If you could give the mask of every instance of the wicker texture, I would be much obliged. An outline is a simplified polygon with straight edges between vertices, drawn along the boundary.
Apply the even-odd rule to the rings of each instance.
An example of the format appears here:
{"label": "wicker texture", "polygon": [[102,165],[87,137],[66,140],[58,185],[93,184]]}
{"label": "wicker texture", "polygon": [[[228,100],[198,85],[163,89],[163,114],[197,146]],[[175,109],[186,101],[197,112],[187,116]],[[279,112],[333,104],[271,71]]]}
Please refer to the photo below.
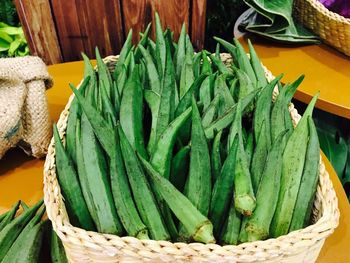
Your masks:
{"label": "wicker texture", "polygon": [[[63,242],[69,262],[202,262],[254,262],[258,261],[271,262],[315,262],[326,237],[330,235],[338,225],[339,218],[338,201],[328,174],[322,161],[320,163],[320,177],[313,209],[313,224],[304,229],[292,232],[287,235],[274,239],[241,244],[237,246],[222,246],[215,244],[207,244],[193,243],[189,244],[181,243],[173,243],[166,241],[141,240],[131,237],[119,237],[114,235],[102,234],[88,231],[75,227],[70,224],[56,175],[55,162],[55,148],[53,138],[49,147],[44,169],[44,199],[48,216],[52,223],[54,229]],[[63,111],[57,124],[61,138],[65,139],[65,133],[70,105],[74,96],[72,95]],[[291,104],[290,110],[295,126],[300,119],[300,116]],[[117,58],[113,56],[105,59],[106,64],[112,68]],[[229,63],[231,59],[228,55],[222,54],[222,61]],[[267,76],[269,80],[273,78],[272,74],[266,69]],[[274,93],[273,100],[277,95],[277,88]]]}
{"label": "wicker texture", "polygon": [[294,0],[294,14],[297,19],[304,25],[318,35],[328,44],[334,47],[345,54],[350,56],[350,20],[340,15],[329,10],[322,4],[317,0]]}

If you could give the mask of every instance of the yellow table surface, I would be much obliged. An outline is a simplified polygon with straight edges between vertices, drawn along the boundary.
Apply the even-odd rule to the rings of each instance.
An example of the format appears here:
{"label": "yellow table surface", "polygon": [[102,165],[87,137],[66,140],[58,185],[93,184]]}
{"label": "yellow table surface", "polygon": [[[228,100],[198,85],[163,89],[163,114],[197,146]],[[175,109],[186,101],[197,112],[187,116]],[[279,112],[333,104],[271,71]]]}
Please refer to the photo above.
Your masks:
{"label": "yellow table surface", "polygon": [[[14,149],[7,153],[4,158],[0,161],[0,213],[9,209],[13,203],[19,199],[24,201],[29,204],[33,204],[42,197],[43,179],[43,168],[44,160],[37,160],[26,156],[20,149]],[[334,185],[339,201],[339,207],[341,215],[339,227],[336,230],[333,235],[328,238],[321,252],[318,263],[340,262],[349,262],[348,252],[350,241],[350,207],[343,189],[338,178],[328,160],[324,157],[325,164]],[[71,93],[68,84],[70,82],[77,85],[80,81],[83,73],[83,66],[82,62],[72,62],[49,66],[49,72],[53,77],[55,82],[54,87],[47,91],[50,113],[54,121],[57,121],[60,113],[63,109]],[[288,69],[283,71],[288,73]]]}
{"label": "yellow table surface", "polygon": [[[320,90],[320,95],[316,107],[325,111],[350,119],[350,58],[342,54],[334,49],[323,44],[319,45],[300,46],[300,47],[272,44],[263,40],[252,38],[251,40],[263,64],[277,76],[281,73],[285,74],[283,80],[284,83],[291,82],[297,79],[301,74],[305,74],[305,78],[295,94],[295,98],[307,104],[316,92]],[[242,44],[247,48],[247,38],[245,36],[240,39]]]}

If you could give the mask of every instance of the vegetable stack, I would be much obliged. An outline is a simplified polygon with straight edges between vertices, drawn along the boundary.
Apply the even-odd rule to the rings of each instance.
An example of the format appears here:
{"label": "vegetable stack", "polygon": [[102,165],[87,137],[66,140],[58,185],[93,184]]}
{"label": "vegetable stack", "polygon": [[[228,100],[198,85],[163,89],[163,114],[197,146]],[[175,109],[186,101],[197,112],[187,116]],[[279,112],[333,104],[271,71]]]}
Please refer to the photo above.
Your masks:
{"label": "vegetable stack", "polygon": [[[205,50],[195,53],[184,25],[177,43],[170,30],[163,30],[156,13],[156,42],[149,38],[150,24],[135,47],[131,42],[132,35],[130,31],[112,73],[107,69],[96,48],[97,73],[84,54],[85,67],[84,80],[79,89],[71,85],[75,97],[70,107],[64,144],[55,125],[54,130],[57,175],[71,223],[76,226],[104,233],[133,236],[142,239],[146,239],[227,244],[234,244],[280,236],[309,224],[313,201],[318,180],[320,152],[317,135],[311,115],[318,95],[313,98],[304,115],[295,129],[288,108],[292,98],[303,77],[290,84],[281,85],[282,74],[269,82],[253,46],[249,43],[249,57],[237,39],[233,44],[217,38],[218,44],[217,52],[212,54]],[[223,61],[220,55],[220,46],[224,47],[231,55],[233,62]],[[272,93],[278,87],[280,93],[272,103]]]}
{"label": "vegetable stack", "polygon": [[[48,257],[50,256],[52,262],[63,263],[68,262],[61,242],[54,232],[49,227],[48,220],[41,220],[45,212],[45,207],[42,200],[30,208],[23,202],[17,201],[10,210],[0,216],[0,262],[6,263],[9,262],[35,263],[40,262],[47,262],[49,261]],[[50,243],[50,252],[48,256],[45,245]],[[45,239],[50,235],[50,240]]]}

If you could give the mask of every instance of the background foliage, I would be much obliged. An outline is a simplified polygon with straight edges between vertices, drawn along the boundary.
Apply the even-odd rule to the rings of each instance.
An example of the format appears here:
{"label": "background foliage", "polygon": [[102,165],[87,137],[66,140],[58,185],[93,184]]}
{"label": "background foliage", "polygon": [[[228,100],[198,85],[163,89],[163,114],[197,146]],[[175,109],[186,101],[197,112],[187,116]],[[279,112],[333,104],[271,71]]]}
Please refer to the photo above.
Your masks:
{"label": "background foliage", "polygon": [[24,35],[23,30],[19,23],[17,12],[12,0],[0,0],[0,57],[24,56],[29,54],[29,49]]}

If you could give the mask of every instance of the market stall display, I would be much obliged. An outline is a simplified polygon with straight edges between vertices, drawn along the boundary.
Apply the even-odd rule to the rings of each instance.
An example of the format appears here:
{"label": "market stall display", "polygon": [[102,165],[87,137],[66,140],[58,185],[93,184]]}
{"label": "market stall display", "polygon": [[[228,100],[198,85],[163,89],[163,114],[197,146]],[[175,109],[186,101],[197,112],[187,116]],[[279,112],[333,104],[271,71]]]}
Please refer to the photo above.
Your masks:
{"label": "market stall display", "polygon": [[[66,110],[62,113],[60,121],[58,122],[58,132],[56,133],[56,147],[60,147],[60,158],[56,160],[65,160],[65,165],[72,168],[71,171],[74,172],[74,166],[72,161],[69,161],[69,156],[71,154],[71,151],[65,153],[63,148],[57,135],[60,134],[62,136],[62,133],[67,128],[68,130],[69,126],[67,126],[67,117],[69,122],[68,110],[71,105],[70,103],[73,103],[72,106],[76,103],[75,105],[81,105],[82,108],[79,110],[85,114],[96,136],[95,141],[97,139],[100,142],[100,146],[106,153],[109,159],[108,163],[113,163],[110,157],[116,157],[119,156],[117,159],[122,157],[121,156],[126,157],[123,155],[123,149],[121,150],[121,154],[118,154],[113,145],[114,145],[113,140],[110,143],[107,138],[112,138],[117,135],[114,135],[114,132],[110,130],[113,125],[116,125],[117,123],[115,119],[116,118],[115,112],[119,112],[119,105],[120,105],[120,112],[122,112],[123,95],[127,86],[128,88],[133,87],[134,90],[136,85],[135,83],[123,86],[115,89],[109,83],[108,71],[102,63],[99,63],[98,66],[99,67],[99,85],[102,85],[102,90],[96,95],[96,93],[91,91],[91,90],[98,90],[96,89],[90,88],[90,95],[85,100],[83,94],[78,91],[74,91],[78,99],[73,100],[73,97],[70,100],[69,104],[67,105]],[[159,85],[154,77],[157,74],[168,77],[164,78],[163,87],[168,87],[169,90],[169,83],[173,83],[174,86],[176,81],[179,81],[180,78],[180,86],[185,87],[185,91],[182,94],[185,94],[178,102],[178,106],[177,109],[184,109],[180,112],[179,119],[176,119],[174,121],[178,120],[177,124],[169,127],[171,129],[169,130],[163,125],[163,131],[168,131],[164,133],[165,135],[160,136],[160,140],[165,138],[174,138],[179,129],[180,124],[184,123],[189,116],[185,118],[184,116],[189,115],[189,113],[186,113],[186,107],[189,107],[191,104],[194,108],[196,103],[191,103],[191,97],[198,88],[203,86],[195,82],[196,84],[191,85],[187,84],[188,85],[186,93],[186,84],[185,80],[187,81],[192,78],[192,83],[195,78],[198,77],[201,70],[201,64],[197,63],[199,65],[199,71],[196,71],[196,66],[191,74],[189,76],[189,70],[187,70],[192,68],[187,68],[186,72],[185,70],[179,70],[180,75],[172,74],[171,72],[176,72],[175,69],[171,70],[172,64],[169,64],[171,58],[170,55],[169,42],[166,42],[165,40],[163,43],[162,40],[157,39],[155,44],[155,52],[150,54],[158,54],[158,57],[155,59],[157,66],[151,67],[152,70],[149,70],[152,60],[148,60],[143,71],[141,77],[138,71],[137,73],[131,75],[137,78],[154,80],[149,82],[151,89],[156,90],[157,87],[159,88]],[[54,164],[54,159],[53,159],[54,153],[54,149],[52,144],[50,149],[49,157],[47,158],[47,163],[46,163],[45,190],[46,191],[46,198],[45,199],[48,205],[49,216],[54,221],[54,228],[58,231],[59,236],[63,239],[64,244],[66,244],[66,249],[68,249],[67,257],[78,255],[76,253],[72,253],[75,248],[81,247],[79,249],[82,254],[78,257],[99,257],[100,260],[102,255],[106,258],[106,260],[111,259],[113,255],[101,253],[92,250],[91,251],[84,245],[76,243],[73,240],[77,240],[74,235],[81,235],[80,238],[90,239],[88,236],[90,235],[98,235],[96,237],[104,239],[103,235],[91,232],[84,232],[82,229],[75,228],[70,225],[67,220],[67,214],[64,212],[63,215],[61,211],[66,211],[66,210],[62,210],[62,207],[59,207],[63,205],[57,180],[55,171],[52,166]],[[151,178],[151,186],[156,187],[155,198],[163,200],[161,201],[165,205],[166,203],[185,227],[185,233],[188,231],[191,233],[191,223],[188,223],[193,221],[186,221],[183,218],[181,213],[177,209],[175,204],[178,198],[185,198],[181,200],[186,200],[186,198],[180,194],[174,187],[171,186],[167,181],[164,181],[161,176],[157,175],[157,172],[162,171],[160,173],[164,175],[170,170],[166,168],[169,161],[169,159],[167,159],[169,154],[156,154],[159,147],[156,146],[153,147],[146,147],[147,149],[144,154],[148,154],[155,148],[155,153],[154,152],[150,160],[151,164],[142,156],[142,143],[140,144],[140,137],[138,137],[137,129],[140,129],[142,127],[140,122],[135,126],[127,124],[129,137],[134,138],[133,140],[134,143],[130,147],[133,147],[134,149],[138,149],[139,156],[137,157],[135,156],[133,157],[134,162],[143,164],[142,165],[133,166],[135,170],[136,168],[141,170],[138,171],[142,173],[142,167],[143,166]],[[231,49],[234,58],[237,58],[237,54],[240,57],[234,62],[239,69],[233,67],[235,73],[239,76],[236,82],[243,86],[242,83],[245,83],[244,89],[239,87],[235,93],[236,87],[231,83],[230,87],[233,87],[231,93],[228,87],[225,88],[226,83],[223,87],[222,84],[220,86],[224,88],[220,88],[220,93],[218,92],[217,94],[222,94],[221,92],[225,92],[225,94],[230,94],[231,97],[241,96],[242,101],[241,104],[243,104],[244,98],[248,98],[244,96],[248,95],[249,98],[249,92],[244,94],[249,88],[253,87],[253,93],[255,88],[258,86],[253,86],[249,83],[249,78],[256,78],[258,74],[258,78],[260,82],[256,82],[258,85],[265,86],[261,81],[266,81],[264,70],[261,67],[260,63],[253,63],[254,70],[249,66],[251,62],[241,50],[241,47],[236,43],[236,46],[230,46],[225,43]],[[302,236],[304,232],[307,235],[307,231],[316,231],[315,234],[317,236],[317,228],[321,226],[325,220],[335,223],[335,226],[338,219],[338,213],[336,208],[336,203],[332,204],[335,201],[335,195],[324,196],[325,199],[319,199],[319,204],[316,196],[316,204],[322,206],[318,208],[323,209],[323,216],[319,219],[315,213],[316,218],[320,220],[316,222],[316,224],[307,228],[293,233],[297,233],[296,235],[300,234]],[[138,50],[141,50],[143,56],[147,57],[146,49],[142,49],[142,47],[138,46],[134,55],[129,55],[131,61],[127,68],[124,69],[120,65],[123,65],[123,63],[127,59],[127,54],[131,48],[130,44],[126,43],[125,48],[121,53],[121,56],[118,58],[122,61],[120,64],[115,61],[116,58],[107,58],[107,68],[114,68],[114,64],[116,63],[116,73],[114,74],[115,79],[121,78],[121,76],[125,75],[126,71],[129,70],[130,68],[134,70],[131,70],[132,73],[136,69],[136,71],[140,67],[142,69],[142,66],[138,66],[137,63],[132,62],[137,56],[136,56]],[[140,253],[141,256],[143,250],[147,250],[147,243],[151,241],[144,241],[128,238],[120,238],[116,236],[107,235],[110,244],[113,247],[113,244],[117,244],[118,242],[131,242],[131,240],[136,244],[138,244],[140,251],[136,253]],[[198,251],[196,251],[196,256],[200,257],[201,250],[205,251],[203,253],[209,248],[214,249],[210,255],[213,257],[221,258],[222,256],[219,251],[221,247],[219,246],[206,245],[198,245]],[[83,213],[86,213],[83,210],[73,212],[72,209],[68,208],[68,214],[70,210],[72,212],[75,213],[75,221],[78,224],[89,222],[92,219],[99,218],[98,215],[91,214],[91,219],[88,219]],[[228,68],[221,62],[220,57],[211,55],[210,58],[218,71],[220,71],[226,77],[225,74],[230,74],[230,68]],[[196,232],[193,232],[192,238],[199,238],[198,241],[202,241],[202,242],[213,242],[214,240],[210,237],[210,223],[206,229],[207,232],[200,233],[205,236],[197,235]],[[316,246],[311,249],[315,249],[314,251],[315,253],[310,253],[308,249],[305,248],[305,251],[301,252],[299,250],[300,254],[296,253],[294,256],[299,257],[302,255],[306,256],[306,253],[310,258],[315,259],[317,256],[319,250],[316,247],[319,247],[320,243],[316,242],[314,245]],[[252,212],[254,216],[254,211],[250,211],[254,209],[250,204],[254,204],[254,202],[243,202],[243,209],[237,209],[242,212],[244,215],[249,216]],[[320,181],[320,187],[332,187],[327,182],[328,176],[324,169],[323,170],[321,165],[320,178],[324,178]],[[74,206],[74,201],[76,201],[83,196],[85,201],[88,197],[84,193],[84,187],[82,183],[82,191],[79,193],[76,193],[75,197],[71,199],[70,204],[67,203],[67,206]],[[91,79],[94,79],[94,73],[91,75],[91,70],[86,71],[86,75],[90,75],[90,78],[86,78],[85,81],[81,84],[84,91],[87,87],[91,87]],[[133,117],[135,113],[135,116],[139,116],[140,113],[140,108],[137,107],[138,104],[132,101],[134,103],[129,104],[129,112],[131,112]],[[240,117],[237,117],[238,114],[231,114],[230,120],[227,125],[230,125],[232,121],[233,115],[235,115],[238,120],[233,122],[235,125],[232,125],[233,128],[231,130],[233,139],[235,134],[234,131],[241,130],[237,129]],[[165,102],[163,97],[163,103],[161,97],[159,104],[154,104],[159,106],[149,106],[153,116],[154,116],[155,108],[160,107],[166,107],[169,102]],[[173,146],[175,140],[164,140],[165,145],[168,145],[168,148],[165,146],[165,149],[170,153],[170,150]],[[247,254],[243,254],[238,253],[238,255],[232,253],[231,256],[242,256],[242,258],[251,256],[253,258],[256,256],[253,252],[247,252]],[[72,235],[70,238],[66,234],[60,233],[60,229],[62,229],[69,226],[71,230],[69,230],[74,232],[70,232]],[[159,252],[160,254],[149,254],[150,257],[171,257],[170,253],[168,256],[165,250],[163,253]],[[298,117],[298,115],[295,110],[292,110],[292,116],[295,126],[301,116]],[[93,104],[100,108],[100,111],[104,112],[105,116],[108,116],[106,120],[103,119],[100,114],[91,104],[91,101]],[[245,248],[245,251],[249,251],[248,247],[251,245],[254,246],[254,243],[244,243],[237,248]],[[69,186],[62,188],[63,195],[68,194],[69,197]],[[284,239],[277,239],[277,240],[271,239],[265,242],[272,242],[272,244],[268,243],[273,246],[273,242],[283,242]],[[186,132],[186,129],[183,129],[182,132],[183,133],[181,139],[189,136],[188,132]],[[251,112],[254,108],[252,104],[250,104],[250,100],[246,101],[246,105],[248,105]],[[221,107],[224,107],[233,103],[229,101],[224,101]],[[219,107],[217,114],[221,114],[225,113],[225,109]],[[240,177],[243,179],[243,185],[249,185],[250,183],[244,177]],[[206,88],[199,89],[199,97],[202,89],[202,97],[205,102],[203,92],[205,93]],[[288,109],[286,104],[284,104],[285,110],[282,111],[283,114],[286,114],[285,116],[289,116],[289,114],[286,114]],[[114,255],[116,258],[117,256],[122,257],[124,256],[127,257],[131,255],[120,255],[115,249],[116,254]],[[216,130],[215,129],[219,128],[220,126],[207,130],[209,134]],[[303,160],[297,167],[301,167],[299,170],[298,175],[303,168]],[[166,206],[163,206],[165,208],[164,210],[160,209],[163,216],[166,216]],[[296,127],[303,127],[306,124],[306,117],[300,122],[305,124]],[[187,257],[184,255],[180,248],[178,257]],[[87,204],[86,210],[89,210],[89,206],[88,203],[94,204],[94,202],[86,201]],[[164,53],[162,53],[162,48],[160,48],[168,45],[168,49],[166,48]],[[334,221],[326,218],[325,214],[328,214],[331,218],[334,218]],[[176,243],[172,245],[171,243],[162,243],[163,245],[168,244],[169,247],[178,244]],[[177,44],[178,52],[182,46],[180,42]],[[247,169],[241,164],[237,166],[242,168],[243,170],[247,171]],[[118,98],[118,92],[122,92],[123,94],[121,98]],[[274,98],[283,98],[281,96],[277,96],[277,93],[274,93]],[[120,102],[120,103],[113,103],[112,105],[108,98],[113,98],[112,102]],[[117,132],[119,133],[119,137],[123,138],[123,134],[122,131]],[[167,220],[171,220],[172,217],[168,217],[166,222],[168,225],[171,222]],[[99,243],[97,246],[101,248],[106,244]],[[204,60],[207,59],[205,53],[198,53],[204,56]],[[232,60],[223,60],[231,65]],[[179,96],[174,94],[174,91],[166,90],[175,96]],[[164,108],[168,110],[165,112],[172,111],[171,107]],[[271,81],[272,79],[271,75],[268,75],[268,81]],[[164,116],[158,115],[169,123],[169,119],[164,119]],[[132,175],[128,174],[127,164],[125,164],[128,177]],[[334,226],[329,226],[329,231],[332,231]],[[287,230],[282,230],[281,233],[287,233],[282,231],[288,231],[289,227],[287,227]],[[184,49],[186,55],[186,52],[193,52],[191,49],[188,51]],[[293,93],[287,92],[289,98]],[[240,190],[246,189],[249,192],[249,188],[240,188]],[[332,193],[331,188],[328,189],[328,193]],[[282,123],[284,123],[283,120],[289,120],[282,117]],[[231,250],[228,247],[222,247],[224,249]],[[187,190],[184,192],[188,199]],[[177,94],[181,94],[181,87]],[[186,95],[189,90],[191,92],[190,95]],[[122,123],[119,129],[120,131],[123,127]],[[58,174],[60,176],[60,168],[58,168]],[[320,200],[329,200],[329,203]],[[286,236],[286,239],[288,239],[288,236],[292,235],[292,233]],[[109,245],[109,250],[114,250]],[[118,82],[117,86],[124,82]],[[293,132],[292,134],[298,134],[299,132]],[[70,133],[70,136],[74,136],[74,133]],[[138,254],[132,254],[137,258]],[[132,189],[132,193],[135,194],[134,189]],[[318,198],[323,194],[320,192]],[[128,229],[130,226],[123,226]],[[231,98],[229,96],[225,96],[225,98]],[[292,123],[292,119],[287,123]],[[126,224],[127,222],[121,221],[122,223]],[[180,121],[181,117],[185,120]],[[268,258],[268,255],[266,253],[265,257]],[[168,70],[170,66],[170,75]],[[220,81],[226,81],[218,78]],[[108,94],[111,94],[111,97],[108,97]],[[135,100],[137,96],[132,97]],[[239,109],[239,106],[236,105],[234,108],[237,107]],[[176,116],[176,110],[173,116]],[[207,135],[204,128],[204,134]],[[159,155],[159,158],[153,157]],[[110,167],[106,169],[112,169],[113,167]],[[145,232],[136,232],[136,234]],[[192,119],[194,118],[193,113],[192,113]],[[252,55],[252,63],[254,60]],[[158,65],[166,65],[166,67]],[[69,140],[67,137],[67,145]],[[288,256],[282,254],[280,256]],[[302,129],[298,128],[295,131]],[[173,199],[168,196],[173,196]],[[61,213],[57,214],[58,210]],[[159,24],[157,29],[159,31]],[[133,81],[138,82],[137,79]],[[115,91],[109,90],[111,88]],[[154,121],[152,116],[152,123]],[[213,123],[217,125],[218,122]],[[156,244],[153,242],[149,244]],[[107,89],[104,91],[105,86]],[[238,207],[241,205],[239,202]],[[188,45],[188,41],[185,46]],[[205,63],[203,62],[203,68]],[[288,89],[282,89],[283,91]],[[232,98],[234,104],[234,98]],[[117,106],[118,108],[112,108]],[[239,134],[238,137],[242,137]],[[135,138],[139,138],[136,141]],[[191,140],[193,144],[194,140]],[[128,148],[126,143],[126,149]],[[129,153],[133,153],[130,150]],[[186,187],[190,187],[189,184]],[[141,209],[137,206],[137,209]],[[169,34],[164,35],[169,36]],[[147,66],[147,71],[145,70]],[[240,72],[241,69],[243,73]],[[181,76],[186,76],[186,78]],[[131,83],[127,81],[126,83]],[[205,104],[203,103],[203,108]],[[68,131],[67,131],[67,136],[68,136]],[[156,140],[156,145],[157,145],[157,140]],[[78,170],[78,175],[80,171]],[[132,183],[131,188],[133,188]],[[254,190],[251,191],[252,194]],[[113,196],[115,200],[115,195]],[[115,207],[121,209],[120,207]],[[215,249],[217,249],[217,254]],[[168,56],[165,56],[166,53]],[[92,85],[93,88],[95,85]],[[226,89],[229,93],[226,92]],[[150,100],[153,105],[153,102]],[[251,198],[252,201],[254,198]],[[158,33],[158,37],[160,34]],[[165,45],[163,45],[165,41]],[[149,74],[152,73],[151,76]],[[246,75],[250,77],[246,77]],[[100,95],[100,99],[98,99]],[[202,107],[202,105],[198,105]],[[225,114],[221,116],[225,116]],[[156,126],[156,130],[158,126]],[[158,167],[156,169],[154,167]],[[78,179],[78,177],[74,177]],[[185,221],[181,221],[181,219]],[[289,242],[285,240],[285,242]],[[113,252],[110,253],[115,254]],[[174,79],[171,81],[172,78]],[[244,156],[245,154],[241,155]],[[168,78],[170,76],[170,79]],[[278,126],[277,127],[282,128]],[[78,155],[75,156],[78,157]],[[118,172],[121,173],[121,171]],[[335,204],[335,207],[333,206]],[[294,236],[296,238],[297,236]],[[99,251],[101,250],[97,249]]]}

